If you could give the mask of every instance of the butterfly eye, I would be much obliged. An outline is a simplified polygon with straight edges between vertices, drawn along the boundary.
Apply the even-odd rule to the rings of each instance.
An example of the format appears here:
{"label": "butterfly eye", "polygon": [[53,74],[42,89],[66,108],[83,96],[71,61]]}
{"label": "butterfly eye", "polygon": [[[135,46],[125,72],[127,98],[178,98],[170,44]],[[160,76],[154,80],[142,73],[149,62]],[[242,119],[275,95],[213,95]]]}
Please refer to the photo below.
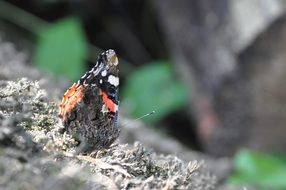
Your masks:
{"label": "butterfly eye", "polygon": [[118,65],[118,59],[116,55],[114,54],[111,58],[111,63],[112,61],[113,65]]}

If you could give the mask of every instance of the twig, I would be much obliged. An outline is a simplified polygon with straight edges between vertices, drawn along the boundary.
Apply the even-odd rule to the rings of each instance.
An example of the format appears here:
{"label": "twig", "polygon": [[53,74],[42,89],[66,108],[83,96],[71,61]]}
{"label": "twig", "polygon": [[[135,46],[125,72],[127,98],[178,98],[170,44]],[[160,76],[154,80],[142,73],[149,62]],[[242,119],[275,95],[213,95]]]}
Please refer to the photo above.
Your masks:
{"label": "twig", "polygon": [[96,159],[89,156],[78,155],[70,154],[72,153],[63,152],[63,153],[66,157],[77,158],[77,159],[82,161],[86,161],[90,163],[92,163],[96,165],[102,169],[112,169],[126,176],[127,177],[131,177],[131,176],[126,170],[122,168],[117,165],[112,165],[102,161],[100,159]]}

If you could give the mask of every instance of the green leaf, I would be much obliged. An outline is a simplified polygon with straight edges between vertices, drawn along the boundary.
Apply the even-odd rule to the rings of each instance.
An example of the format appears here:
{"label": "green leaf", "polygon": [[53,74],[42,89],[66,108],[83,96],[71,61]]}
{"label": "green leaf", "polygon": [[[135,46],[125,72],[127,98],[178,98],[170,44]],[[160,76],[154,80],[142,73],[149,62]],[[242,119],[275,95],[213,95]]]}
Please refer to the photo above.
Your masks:
{"label": "green leaf", "polygon": [[238,153],[235,157],[234,163],[235,167],[235,172],[229,179],[230,183],[238,184],[242,185],[242,184],[246,185],[247,184],[257,186],[263,189],[286,189],[286,166],[285,157],[256,153],[244,150]]}
{"label": "green leaf", "polygon": [[127,82],[123,89],[123,99],[121,103],[121,108],[125,111],[130,115],[134,117],[138,117],[155,110],[156,114],[146,118],[144,120],[151,122],[155,122],[161,119],[168,114],[176,110],[181,108],[186,105],[187,98],[187,94],[186,90],[183,85],[174,79],[173,71],[170,65],[165,62],[155,62],[142,67],[132,74],[131,76],[127,77]]}
{"label": "green leaf", "polygon": [[76,18],[66,18],[68,19],[61,20],[40,31],[39,36],[38,43],[35,52],[34,59],[34,63],[39,67],[45,70],[53,73],[57,75],[63,75],[74,81],[85,71],[84,63],[87,55],[87,47],[83,31],[82,31],[80,23]]}

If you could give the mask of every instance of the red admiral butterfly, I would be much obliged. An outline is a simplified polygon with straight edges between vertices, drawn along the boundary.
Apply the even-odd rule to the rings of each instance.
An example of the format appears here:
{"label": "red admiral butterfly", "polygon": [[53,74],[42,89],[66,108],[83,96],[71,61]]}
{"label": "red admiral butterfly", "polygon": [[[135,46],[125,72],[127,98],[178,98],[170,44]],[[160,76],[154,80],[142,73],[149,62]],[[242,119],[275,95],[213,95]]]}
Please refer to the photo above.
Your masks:
{"label": "red admiral butterfly", "polygon": [[83,76],[67,90],[62,99],[60,106],[59,116],[61,119],[66,131],[75,136],[77,140],[78,140],[85,145],[84,151],[96,150],[109,147],[117,138],[119,135],[120,129],[118,123],[118,91],[119,81],[117,64],[118,66],[118,59],[114,50],[107,50],[100,55],[95,66]]}

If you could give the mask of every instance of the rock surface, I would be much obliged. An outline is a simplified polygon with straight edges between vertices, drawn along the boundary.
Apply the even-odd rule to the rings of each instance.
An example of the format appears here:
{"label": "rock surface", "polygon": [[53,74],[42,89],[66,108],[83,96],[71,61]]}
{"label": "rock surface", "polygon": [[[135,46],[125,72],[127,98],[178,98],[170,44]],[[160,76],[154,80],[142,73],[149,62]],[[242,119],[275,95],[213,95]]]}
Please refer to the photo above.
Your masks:
{"label": "rock surface", "polygon": [[2,43],[0,47],[2,54],[0,64],[1,68],[0,97],[0,154],[1,180],[0,187],[5,189],[105,189],[173,189],[177,188],[186,189],[214,189],[216,182],[215,176],[204,170],[201,163],[197,161],[185,162],[174,156],[163,156],[150,151],[143,147],[140,143],[136,143],[132,146],[117,144],[110,149],[98,152],[93,155],[73,155],[77,143],[72,137],[67,134],[60,133],[61,126],[57,116],[57,104],[51,101],[51,95],[45,90],[41,89],[38,81],[32,81],[26,78],[15,79],[24,75],[31,76],[35,78],[41,78],[41,73],[34,69],[28,67],[23,64],[25,55],[14,51],[13,45],[6,43]]}

